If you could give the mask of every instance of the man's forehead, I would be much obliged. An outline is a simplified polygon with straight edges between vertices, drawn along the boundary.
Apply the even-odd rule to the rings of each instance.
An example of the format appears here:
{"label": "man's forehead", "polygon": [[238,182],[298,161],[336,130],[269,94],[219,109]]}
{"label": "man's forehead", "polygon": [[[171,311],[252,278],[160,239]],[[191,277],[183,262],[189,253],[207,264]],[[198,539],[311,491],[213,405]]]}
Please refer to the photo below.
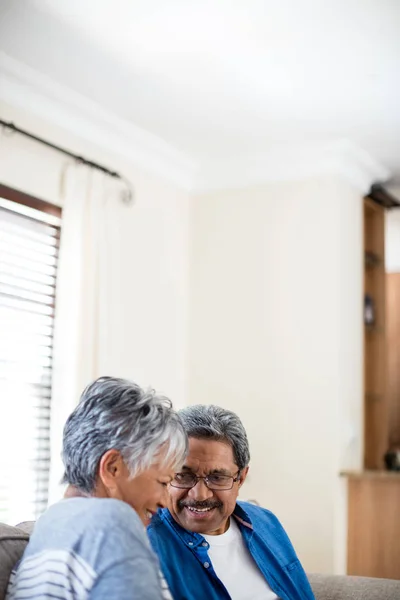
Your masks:
{"label": "man's forehead", "polygon": [[235,467],[235,462],[232,448],[229,443],[222,441],[210,439],[200,439],[189,437],[189,453],[185,460],[184,465],[192,470],[197,470],[201,468],[205,468],[209,471],[215,470],[217,471],[230,470]]}
{"label": "man's forehead", "polygon": [[181,467],[183,472],[188,471],[196,474],[201,472],[208,475],[211,474],[217,474],[231,476],[232,467],[230,468],[222,466],[218,466],[217,463],[212,466],[206,466],[203,464],[193,462],[192,464],[185,464]]}

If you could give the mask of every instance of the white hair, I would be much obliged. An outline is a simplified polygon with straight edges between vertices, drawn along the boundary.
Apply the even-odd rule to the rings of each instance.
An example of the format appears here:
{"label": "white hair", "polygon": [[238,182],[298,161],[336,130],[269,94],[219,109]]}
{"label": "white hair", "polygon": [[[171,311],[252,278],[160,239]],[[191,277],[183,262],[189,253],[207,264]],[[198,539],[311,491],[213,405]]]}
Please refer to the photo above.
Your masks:
{"label": "white hair", "polygon": [[152,390],[144,390],[138,385],[127,380],[109,377],[101,377],[88,386],[84,391],[78,405],[68,419],[64,428],[63,441],[64,483],[68,483],[89,494],[94,490],[100,461],[105,452],[111,449],[119,451],[132,477],[151,466],[159,458],[164,465],[171,464],[178,468],[185,458],[187,451],[187,438],[180,418],[172,408],[172,402],[165,397],[158,395]]}

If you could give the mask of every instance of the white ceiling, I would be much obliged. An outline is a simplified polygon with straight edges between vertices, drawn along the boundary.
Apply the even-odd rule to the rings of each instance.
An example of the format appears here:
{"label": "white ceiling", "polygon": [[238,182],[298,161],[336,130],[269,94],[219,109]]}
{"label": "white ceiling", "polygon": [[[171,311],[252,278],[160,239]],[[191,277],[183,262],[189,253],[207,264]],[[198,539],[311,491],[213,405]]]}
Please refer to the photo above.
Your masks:
{"label": "white ceiling", "polygon": [[363,148],[400,178],[400,0],[0,0],[0,49],[21,62],[93,100],[116,115],[158,136],[197,162],[220,160],[221,156],[235,159],[268,153],[286,144],[323,143],[346,138]]}

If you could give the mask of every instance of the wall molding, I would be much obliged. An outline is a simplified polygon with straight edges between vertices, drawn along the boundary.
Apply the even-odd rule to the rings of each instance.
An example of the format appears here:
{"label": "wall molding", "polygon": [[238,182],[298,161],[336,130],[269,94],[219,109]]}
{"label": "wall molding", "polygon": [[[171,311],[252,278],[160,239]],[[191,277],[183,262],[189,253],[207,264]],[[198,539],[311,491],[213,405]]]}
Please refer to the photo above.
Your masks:
{"label": "wall molding", "polygon": [[130,161],[147,172],[156,174],[186,189],[191,188],[195,165],[189,158],[171,146],[162,139],[134,125],[130,122],[120,118],[84,96],[42,74],[0,51],[0,99],[9,104],[25,110],[52,124],[67,130],[78,137],[105,149],[110,152]]}
{"label": "wall molding", "polygon": [[328,175],[340,177],[348,181],[363,194],[369,192],[372,183],[388,181],[391,173],[365,151],[347,139],[342,139],[326,143],[311,143],[276,145],[267,153],[250,156],[239,156],[223,161],[216,160],[208,164],[203,164],[201,172],[198,174],[195,189],[195,193],[204,193],[222,189],[242,188],[269,183],[288,181],[299,181],[305,179]]}
{"label": "wall molding", "polygon": [[160,138],[115,115],[82,95],[64,86],[0,51],[0,99],[9,104],[20,108],[81,138],[131,162],[145,171],[158,175],[182,188],[195,193],[203,193],[224,189],[241,188],[281,181],[292,181],[324,175],[338,176],[347,180],[364,194],[368,192],[372,183],[388,181],[390,172],[365,151],[346,139],[320,143],[277,144],[266,153],[253,155],[236,155],[229,157],[213,156],[200,163],[181,152]]}

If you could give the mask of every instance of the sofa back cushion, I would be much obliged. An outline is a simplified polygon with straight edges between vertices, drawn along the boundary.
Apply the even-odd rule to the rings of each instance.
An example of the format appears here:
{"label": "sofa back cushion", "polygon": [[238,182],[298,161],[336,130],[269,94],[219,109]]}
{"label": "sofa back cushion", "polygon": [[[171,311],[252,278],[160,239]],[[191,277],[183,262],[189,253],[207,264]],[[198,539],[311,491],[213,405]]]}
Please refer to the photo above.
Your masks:
{"label": "sofa back cushion", "polygon": [[0,600],[4,600],[9,579],[12,569],[21,557],[29,540],[29,533],[16,527],[13,527],[0,523]]}

